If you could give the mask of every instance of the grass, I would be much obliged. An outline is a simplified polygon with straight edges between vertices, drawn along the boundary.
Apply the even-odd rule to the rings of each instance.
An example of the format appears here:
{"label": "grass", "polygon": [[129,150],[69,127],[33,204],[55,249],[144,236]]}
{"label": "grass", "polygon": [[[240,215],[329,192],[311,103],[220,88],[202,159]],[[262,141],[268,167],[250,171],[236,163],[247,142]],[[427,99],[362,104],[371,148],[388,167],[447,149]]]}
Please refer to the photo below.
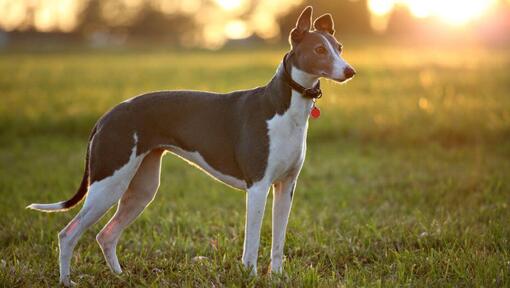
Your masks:
{"label": "grass", "polygon": [[[263,227],[259,263],[260,277],[250,278],[241,266],[244,219],[244,193],[228,188],[168,155],[163,164],[162,183],[155,201],[122,236],[118,252],[125,274],[119,277],[110,273],[95,241],[95,235],[109,217],[105,217],[82,237],[73,257],[72,278],[83,287],[139,286],[168,287],[253,287],[445,287],[497,287],[510,286],[510,213],[508,208],[510,196],[510,57],[507,51],[481,48],[360,47],[346,47],[345,56],[358,71],[358,76],[346,86],[323,82],[325,96],[318,102],[323,112],[320,119],[310,122],[307,159],[295,195],[286,244],[285,274],[275,278],[268,275],[270,244],[270,207],[268,203]],[[55,286],[58,280],[57,232],[78,212],[47,214],[24,210],[25,205],[35,202],[56,202],[71,197],[80,182],[88,132],[95,120],[116,103],[146,91],[166,89],[199,89],[226,91],[263,85],[270,79],[284,50],[217,52],[121,51],[6,52],[0,55],[0,271],[0,287]],[[193,260],[197,256],[208,257],[200,261]]]}

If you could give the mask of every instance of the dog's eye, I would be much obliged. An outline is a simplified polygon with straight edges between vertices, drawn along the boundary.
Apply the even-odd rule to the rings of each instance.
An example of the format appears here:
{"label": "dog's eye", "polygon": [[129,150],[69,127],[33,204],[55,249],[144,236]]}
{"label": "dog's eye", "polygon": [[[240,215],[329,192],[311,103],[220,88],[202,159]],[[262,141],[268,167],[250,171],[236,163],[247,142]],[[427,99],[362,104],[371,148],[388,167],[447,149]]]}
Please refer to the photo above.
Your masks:
{"label": "dog's eye", "polygon": [[327,51],[326,51],[325,47],[321,46],[320,46],[316,48],[315,49],[316,53],[321,54],[326,54]]}

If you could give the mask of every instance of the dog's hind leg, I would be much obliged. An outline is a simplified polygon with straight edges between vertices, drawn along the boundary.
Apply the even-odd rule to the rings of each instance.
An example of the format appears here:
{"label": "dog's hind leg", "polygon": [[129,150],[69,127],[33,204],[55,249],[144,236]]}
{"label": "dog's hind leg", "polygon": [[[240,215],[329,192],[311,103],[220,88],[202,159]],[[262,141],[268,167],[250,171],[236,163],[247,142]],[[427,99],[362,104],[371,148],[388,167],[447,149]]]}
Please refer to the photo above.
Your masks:
{"label": "dog's hind leg", "polygon": [[118,170],[111,176],[95,182],[89,187],[89,191],[83,207],[75,217],[59,234],[60,264],[60,282],[66,286],[71,286],[70,273],[70,263],[73,251],[80,237],[89,227],[100,219],[121,197],[127,189],[143,158],[143,155],[137,156],[132,155],[128,163]]}
{"label": "dog's hind leg", "polygon": [[154,198],[160,183],[161,160],[164,150],[155,150],[145,157],[136,174],[133,178],[128,189],[119,202],[116,213],[112,218],[98,234],[96,238],[102,250],[106,260],[111,270],[115,273],[121,273],[122,271],[116,253],[116,246],[123,230],[133,222],[138,217]]}

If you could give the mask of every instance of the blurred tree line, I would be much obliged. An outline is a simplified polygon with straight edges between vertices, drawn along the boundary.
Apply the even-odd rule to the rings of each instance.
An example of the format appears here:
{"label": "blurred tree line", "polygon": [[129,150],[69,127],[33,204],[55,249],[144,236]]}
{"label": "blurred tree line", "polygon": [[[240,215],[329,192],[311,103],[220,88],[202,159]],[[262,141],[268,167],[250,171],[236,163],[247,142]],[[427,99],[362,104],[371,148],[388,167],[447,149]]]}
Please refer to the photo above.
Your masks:
{"label": "blurred tree line", "polygon": [[[367,36],[375,33],[371,24],[373,17],[369,10],[367,0],[247,0],[239,2],[246,3],[241,12],[232,17],[232,12],[218,8],[222,0],[82,0],[83,8],[77,14],[77,26],[69,32],[52,32],[40,33],[30,26],[7,33],[0,32],[0,48],[2,44],[2,37],[8,34],[13,43],[18,39],[49,39],[53,40],[70,39],[74,41],[87,41],[93,45],[102,45],[123,44],[127,42],[152,41],[161,41],[184,46],[206,46],[202,40],[211,34],[217,33],[216,37],[225,38],[215,47],[220,47],[228,37],[223,30],[231,19],[237,19],[252,26],[247,35],[252,35],[231,41],[238,43],[251,44],[268,40],[287,41],[287,37],[301,11],[306,5],[314,6],[314,18],[326,13],[331,13],[335,21],[335,30],[340,38],[351,35],[360,36]],[[403,35],[409,39],[421,39],[452,38],[459,31],[449,31],[438,22],[419,20],[413,17],[407,8],[396,7],[388,17],[384,35]],[[490,17],[498,17],[502,27],[510,27],[510,2],[503,1],[498,10],[503,11]],[[510,40],[510,36],[501,36],[499,30],[489,25],[481,25],[478,32],[485,37],[498,40]],[[271,36],[258,34],[253,26],[267,24],[263,22],[276,23],[278,32]],[[263,19],[254,23],[253,19],[255,14]],[[223,0],[227,3],[236,3],[234,1]],[[233,29],[243,29],[238,27],[234,25]],[[281,10],[272,12],[272,8]]]}
{"label": "blurred tree line", "polygon": [[281,35],[288,35],[290,31],[293,27],[297,18],[305,6],[310,5],[314,7],[314,19],[325,13],[329,13],[332,14],[335,24],[335,31],[340,35],[363,35],[372,34],[372,30],[370,24],[370,14],[366,0],[360,0],[356,1],[348,0],[332,1],[306,0],[303,4],[297,7],[279,20]]}
{"label": "blurred tree line", "polygon": [[[127,0],[83,0],[84,7],[77,15],[77,26],[70,32],[52,32],[40,33],[33,27],[25,28],[9,32],[11,40],[22,39],[48,39],[57,40],[61,38],[76,40],[85,40],[93,43],[109,45],[117,43],[133,42],[149,40],[168,42],[186,46],[200,46],[196,40],[198,31],[204,34],[213,18],[210,7],[218,7],[218,0],[193,0],[188,3],[199,3],[194,9],[187,9],[182,7],[187,1],[166,1],[140,0],[136,1],[136,7],[129,6]],[[282,12],[268,11],[268,21],[276,21],[279,30],[276,37],[268,37],[272,40],[287,41],[287,35],[294,25],[299,14],[306,5],[312,5],[314,9],[314,16],[317,17],[325,13],[332,13],[335,21],[337,33],[344,35],[354,34],[358,35],[372,33],[370,25],[370,15],[367,5],[367,0],[337,0],[331,1],[307,0],[281,1],[277,5]],[[238,18],[252,24],[249,20],[255,11],[260,12],[261,7],[273,0],[244,1],[248,4]],[[255,33],[245,39],[238,39],[233,42],[245,42],[251,44],[255,42],[262,42],[269,39]],[[166,10],[156,3],[170,3],[174,7]],[[203,14],[210,16],[208,21],[200,21]]]}
{"label": "blurred tree line", "polygon": [[[193,13],[177,12],[169,14],[151,5],[150,1],[143,1],[137,15],[130,21],[115,23],[106,20],[102,14],[101,9],[101,0],[90,0],[87,6],[80,17],[80,24],[75,32],[80,34],[85,35],[94,31],[103,30],[125,32],[130,36],[139,37],[169,37],[170,40],[177,40],[179,35],[183,33],[192,33],[197,27],[196,19],[197,15]],[[336,31],[343,34],[370,34],[372,31],[370,25],[370,14],[368,9],[366,0],[336,0],[332,1],[310,0],[306,0],[300,5],[295,6],[284,15],[277,20],[280,27],[281,35],[287,35],[294,25],[297,18],[304,7],[310,4],[314,9],[314,13],[316,17],[325,13],[331,13],[335,19]],[[251,10],[256,9],[256,4],[249,7],[245,14],[249,14]],[[204,5],[208,5],[206,0]],[[200,9],[196,12],[200,13]]]}
{"label": "blurred tree line", "polygon": [[[128,37],[139,38],[148,38],[161,39],[167,41],[175,41],[177,44],[181,39],[181,35],[192,32],[197,28],[193,16],[185,12],[166,13],[150,5],[150,1],[142,1],[136,11],[136,15],[130,15],[126,18],[124,14],[117,20],[106,18],[102,8],[101,0],[89,0],[88,4],[79,17],[79,24],[73,33],[86,37],[98,32],[106,32],[116,34],[122,34]],[[122,4],[117,7],[113,7],[121,10],[120,14],[122,14]],[[130,14],[126,10],[125,14]]]}

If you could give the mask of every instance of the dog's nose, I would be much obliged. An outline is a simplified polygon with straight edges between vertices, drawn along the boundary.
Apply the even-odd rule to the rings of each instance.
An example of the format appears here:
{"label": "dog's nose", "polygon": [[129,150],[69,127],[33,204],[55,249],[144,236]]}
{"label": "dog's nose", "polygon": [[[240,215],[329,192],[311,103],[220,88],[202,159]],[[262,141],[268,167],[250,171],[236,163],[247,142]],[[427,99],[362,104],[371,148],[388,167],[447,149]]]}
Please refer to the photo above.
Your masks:
{"label": "dog's nose", "polygon": [[344,73],[346,79],[349,79],[353,77],[356,73],[356,71],[351,67],[349,66],[345,68]]}

